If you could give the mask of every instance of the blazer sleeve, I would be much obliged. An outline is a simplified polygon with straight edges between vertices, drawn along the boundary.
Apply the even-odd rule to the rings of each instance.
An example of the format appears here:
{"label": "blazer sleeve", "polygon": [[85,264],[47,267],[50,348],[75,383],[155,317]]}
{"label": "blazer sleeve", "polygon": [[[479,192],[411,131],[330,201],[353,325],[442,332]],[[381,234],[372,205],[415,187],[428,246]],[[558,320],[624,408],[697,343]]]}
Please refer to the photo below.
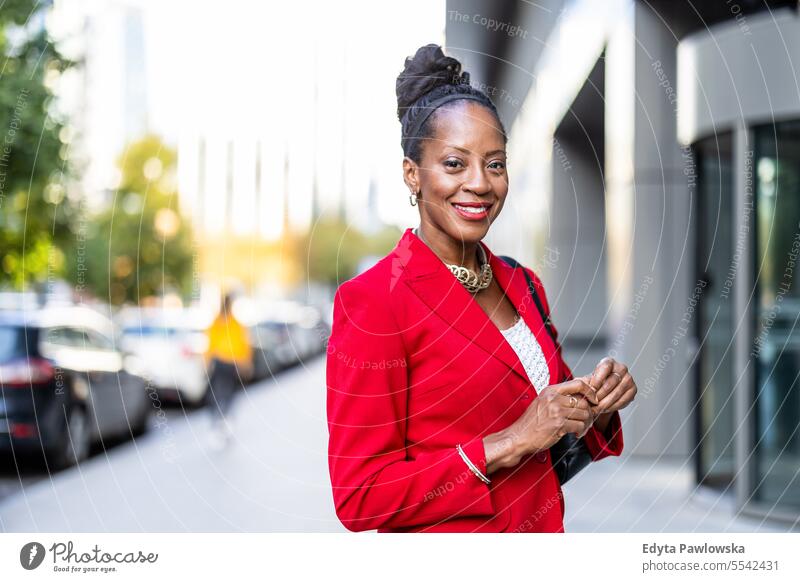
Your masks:
{"label": "blazer sleeve", "polygon": [[[619,456],[622,452],[624,443],[619,412],[615,410],[604,434],[593,425],[583,438],[594,461],[597,461],[608,456]],[[559,382],[563,382],[574,378],[573,373],[563,358],[561,345],[558,339],[558,332],[551,318],[551,327],[556,337],[556,352],[559,365]],[[536,274],[531,270],[526,268],[533,281],[540,298],[546,314],[551,314],[543,284]]]}
{"label": "blazer sleeve", "polygon": [[[458,516],[493,516],[496,510],[491,499],[489,487],[471,473],[457,451],[455,441],[452,447],[410,458],[406,450],[406,429],[408,380],[407,355],[388,299],[358,280],[351,280],[342,285],[335,294],[332,329],[327,352],[327,415],[329,434],[329,469],[336,512],[343,525],[352,531],[425,525]],[[482,438],[460,443],[467,457],[485,474],[486,462]]]}

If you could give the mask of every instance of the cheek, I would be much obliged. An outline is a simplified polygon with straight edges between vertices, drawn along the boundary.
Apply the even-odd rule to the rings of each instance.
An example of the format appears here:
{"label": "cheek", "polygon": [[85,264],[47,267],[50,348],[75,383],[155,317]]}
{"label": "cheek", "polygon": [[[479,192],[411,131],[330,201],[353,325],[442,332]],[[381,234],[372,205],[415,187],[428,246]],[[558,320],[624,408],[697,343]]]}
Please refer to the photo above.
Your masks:
{"label": "cheek", "polygon": [[508,182],[504,179],[498,179],[494,184],[494,191],[497,197],[497,210],[498,214],[503,207],[505,203],[507,197],[508,189]]}
{"label": "cheek", "polygon": [[490,179],[492,183],[494,191],[499,197],[504,199],[508,192],[509,188],[509,179],[507,174],[502,176],[494,176]]}
{"label": "cheek", "polygon": [[434,194],[445,196],[450,194],[452,189],[457,188],[458,184],[457,177],[443,170],[435,169],[431,169],[426,172],[426,181]]}
{"label": "cheek", "polygon": [[423,196],[427,196],[429,202],[434,203],[437,208],[441,207],[446,199],[458,191],[460,184],[455,177],[444,172],[432,171],[427,171],[421,184]]}

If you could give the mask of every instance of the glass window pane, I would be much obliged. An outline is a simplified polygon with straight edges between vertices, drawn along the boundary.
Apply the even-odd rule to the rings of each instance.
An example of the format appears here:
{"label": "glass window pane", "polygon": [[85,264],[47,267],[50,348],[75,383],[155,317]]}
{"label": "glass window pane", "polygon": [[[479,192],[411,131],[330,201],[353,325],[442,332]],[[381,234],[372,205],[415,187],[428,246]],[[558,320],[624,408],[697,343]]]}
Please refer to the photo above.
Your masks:
{"label": "glass window pane", "polygon": [[800,123],[793,122],[766,126],[756,130],[756,151],[755,168],[757,223],[757,253],[756,257],[757,297],[755,338],[752,352],[757,362],[755,442],[756,466],[753,497],[764,503],[791,508],[800,508],[800,339],[800,285],[797,281],[800,255]]}
{"label": "glass window pane", "polygon": [[706,285],[700,297],[697,334],[699,345],[696,422],[698,434],[697,469],[697,482],[723,488],[731,483],[734,475],[734,429],[732,300],[733,220],[732,137],[729,133],[714,136],[695,144],[698,173],[698,198],[697,265],[698,277],[705,281]]}

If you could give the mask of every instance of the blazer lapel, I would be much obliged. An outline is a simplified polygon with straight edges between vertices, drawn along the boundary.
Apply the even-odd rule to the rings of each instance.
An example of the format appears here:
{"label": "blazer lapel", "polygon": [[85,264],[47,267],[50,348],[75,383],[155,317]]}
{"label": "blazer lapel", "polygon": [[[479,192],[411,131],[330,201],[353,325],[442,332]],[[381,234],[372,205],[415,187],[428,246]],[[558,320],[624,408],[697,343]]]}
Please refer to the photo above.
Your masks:
{"label": "blazer lapel", "polygon": [[[505,364],[525,381],[530,383],[524,367],[513,349],[496,326],[464,287],[455,279],[450,271],[425,243],[408,229],[397,246],[403,250],[403,278],[406,284],[430,309],[433,313],[440,317],[453,329]],[[491,254],[484,244],[495,277],[537,338],[546,355],[553,343],[543,343],[549,339],[540,319],[531,299],[526,299],[527,287],[522,271],[516,272],[500,259]],[[557,363],[552,362],[553,358],[548,358],[551,379],[556,378]]]}
{"label": "blazer lapel", "polygon": [[555,343],[545,327],[544,322],[531,296],[525,276],[521,268],[515,269],[497,256],[493,255],[489,249],[484,245],[492,267],[493,275],[531,331],[542,349],[547,361],[551,384],[558,382],[559,363]]}

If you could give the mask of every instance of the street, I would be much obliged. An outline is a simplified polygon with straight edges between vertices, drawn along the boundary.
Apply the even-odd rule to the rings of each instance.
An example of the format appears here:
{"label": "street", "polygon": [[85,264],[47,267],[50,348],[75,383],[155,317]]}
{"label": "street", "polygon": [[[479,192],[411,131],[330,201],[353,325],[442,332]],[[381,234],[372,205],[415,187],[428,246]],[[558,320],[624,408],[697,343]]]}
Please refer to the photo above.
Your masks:
{"label": "street", "polygon": [[184,414],[180,409],[167,409],[166,421],[158,423],[154,415],[149,432],[135,441],[121,444],[70,469],[51,476],[40,475],[37,481],[20,489],[14,470],[3,472],[2,490],[18,490],[0,501],[0,530],[7,532],[42,531],[161,532],[231,532],[344,531],[334,514],[327,472],[326,449],[324,358],[317,358],[304,365],[297,366],[239,393],[231,413],[235,436],[227,448],[219,450],[211,446],[207,438],[210,417],[205,409]]}

